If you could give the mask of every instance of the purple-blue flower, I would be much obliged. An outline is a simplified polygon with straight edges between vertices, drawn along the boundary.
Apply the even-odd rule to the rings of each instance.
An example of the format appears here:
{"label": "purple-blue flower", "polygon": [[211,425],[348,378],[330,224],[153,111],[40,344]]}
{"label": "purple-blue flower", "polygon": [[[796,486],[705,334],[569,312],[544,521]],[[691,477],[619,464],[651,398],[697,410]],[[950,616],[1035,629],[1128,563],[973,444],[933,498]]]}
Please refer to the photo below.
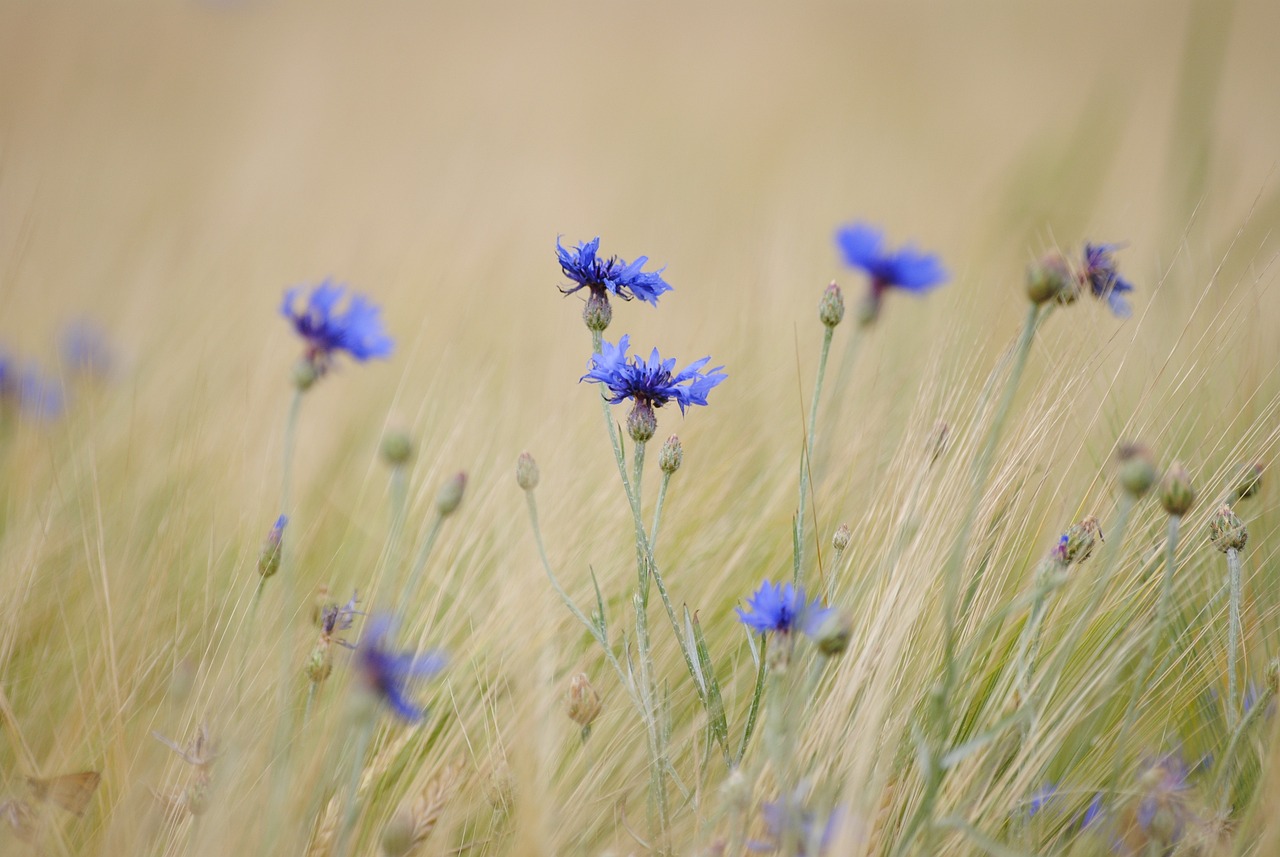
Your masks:
{"label": "purple-blue flower", "polygon": [[610,404],[617,404],[628,398],[638,405],[660,407],[674,399],[683,413],[690,405],[707,405],[706,394],[728,377],[721,372],[722,366],[702,371],[711,358],[705,357],[676,372],[674,358],[662,360],[655,348],[646,362],[633,355],[628,360],[629,336],[624,335],[616,346],[603,340],[600,353],[591,355],[588,372],[579,380],[604,384],[608,390]]}
{"label": "purple-blue flower", "polygon": [[1057,787],[1055,783],[1050,782],[1046,782],[1033,792],[1029,799],[1027,812],[1028,816],[1033,817],[1047,807],[1055,798],[1057,794]]}
{"label": "purple-blue flower", "polygon": [[1082,814],[1079,827],[1082,831],[1087,830],[1100,822],[1103,818],[1105,814],[1105,806],[1102,793],[1099,792],[1094,794],[1084,813]]}
{"label": "purple-blue flower", "polygon": [[363,614],[354,608],[358,602],[358,592],[354,592],[352,597],[344,606],[333,603],[325,605],[321,614],[321,633],[323,638],[349,649],[355,649],[355,646],[343,639],[337,638],[336,634],[349,630],[352,626],[356,615]]}
{"label": "purple-blue flower", "polygon": [[61,414],[63,407],[63,398],[60,383],[46,377],[33,366],[21,366],[6,354],[0,351],[0,415],[20,412],[35,419],[50,419]]}
{"label": "purple-blue flower", "polygon": [[416,681],[434,676],[444,668],[447,660],[443,653],[435,651],[421,653],[392,651],[386,646],[392,623],[387,616],[373,616],[368,623],[356,651],[356,662],[359,675],[365,688],[388,706],[401,718],[413,722],[422,719],[425,710],[409,700],[406,694],[409,685]]}
{"label": "purple-blue flower", "polygon": [[1084,250],[1084,267],[1080,275],[1083,285],[1087,285],[1092,295],[1097,298],[1106,299],[1114,316],[1127,319],[1132,313],[1131,307],[1122,295],[1135,289],[1130,282],[1119,275],[1112,253],[1123,245],[1115,244],[1086,244]]}
{"label": "purple-blue flower", "polygon": [[843,226],[836,231],[835,240],[849,266],[860,269],[870,277],[873,300],[877,301],[884,290],[893,287],[917,294],[923,293],[945,282],[949,278],[938,257],[917,250],[909,244],[895,251],[886,248],[883,231],[861,222]]}
{"label": "purple-blue flower", "polygon": [[606,259],[598,254],[600,237],[581,243],[570,249],[564,248],[557,237],[556,246],[558,259],[564,275],[577,284],[561,291],[568,295],[585,287],[598,297],[607,292],[625,300],[636,298],[656,306],[657,298],[673,288],[661,278],[662,269],[648,273],[642,270],[649,258],[641,256],[629,264],[615,255]]}
{"label": "purple-blue flower", "polygon": [[362,295],[352,294],[341,312],[338,307],[347,293],[346,288],[327,279],[313,288],[300,310],[297,306],[302,287],[295,287],[286,291],[281,310],[306,345],[306,358],[320,375],[329,368],[336,352],[345,351],[358,361],[388,357],[393,351],[393,342],[383,330],[379,308]]}
{"label": "purple-blue flower", "polygon": [[1187,795],[1189,787],[1187,767],[1177,755],[1169,754],[1151,762],[1139,780],[1140,796],[1136,812],[1136,820],[1141,831],[1153,840],[1168,845],[1176,843],[1181,837],[1192,814]]}
{"label": "purple-blue flower", "polygon": [[795,587],[789,583],[784,585],[774,584],[766,580],[748,599],[746,611],[742,607],[736,608],[740,621],[759,633],[787,633],[799,631],[813,637],[831,610],[822,607],[819,599],[807,603],[804,587]]}
{"label": "purple-blue flower", "polygon": [[839,826],[840,816],[838,812],[831,812],[818,828],[819,820],[815,813],[804,808],[798,799],[793,798],[764,803],[761,808],[761,816],[767,829],[768,841],[753,840],[747,841],[747,850],[758,853],[771,853],[780,850],[790,838],[797,850],[792,853],[801,857],[815,857],[825,852],[830,846]]}

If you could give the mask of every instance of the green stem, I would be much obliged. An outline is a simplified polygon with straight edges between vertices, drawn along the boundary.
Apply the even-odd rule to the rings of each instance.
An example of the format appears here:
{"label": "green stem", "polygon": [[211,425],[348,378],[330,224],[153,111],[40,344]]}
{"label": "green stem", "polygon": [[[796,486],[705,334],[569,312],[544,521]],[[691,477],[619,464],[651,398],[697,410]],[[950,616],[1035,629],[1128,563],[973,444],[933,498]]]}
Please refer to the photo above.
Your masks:
{"label": "green stem", "polygon": [[347,843],[359,813],[359,787],[365,759],[376,723],[376,716],[366,716],[358,728],[355,750],[352,761],[349,784],[349,795],[342,825],[336,840],[332,854],[336,857],[344,857],[347,853]]}
{"label": "green stem", "polygon": [[405,582],[398,608],[402,612],[408,611],[411,598],[417,587],[418,581],[430,557],[442,526],[444,516],[436,510],[425,539],[415,559],[414,564]]}
{"label": "green stem", "polygon": [[806,445],[802,451],[800,467],[798,510],[795,520],[796,532],[794,542],[796,546],[793,567],[793,583],[799,585],[803,567],[806,500],[810,483],[812,458],[815,439],[817,414],[834,328],[824,325],[824,334],[817,374],[809,414]]}
{"label": "green stem", "polygon": [[296,430],[304,391],[296,388],[289,407],[286,421],[283,445],[282,487],[281,496],[281,514],[288,516],[290,512],[290,492],[292,467],[296,442]]}
{"label": "green stem", "polygon": [[656,549],[665,498],[667,492],[671,474],[664,471],[661,480],[657,497],[652,525],[648,541],[650,551],[656,553]]}
{"label": "green stem", "polygon": [[1173,604],[1177,546],[1179,538],[1181,515],[1169,515],[1165,551],[1165,568],[1153,627],[1149,631],[1143,655],[1135,674],[1126,705],[1124,719],[1116,743],[1115,757],[1110,781],[1113,786],[1118,781],[1124,762],[1127,737],[1136,720],[1138,704],[1150,678],[1157,650]]}
{"label": "green stem", "polygon": [[1239,720],[1239,701],[1237,685],[1237,652],[1241,635],[1242,568],[1239,552],[1233,548],[1229,548],[1226,553],[1229,582],[1229,612],[1227,660],[1228,688],[1227,720],[1229,728],[1235,728]]}
{"label": "green stem", "polygon": [[1235,755],[1244,736],[1251,726],[1265,711],[1276,696],[1276,691],[1268,684],[1251,707],[1243,716],[1232,732],[1219,769],[1220,813],[1225,818],[1230,807],[1232,790],[1231,779],[1234,767]]}

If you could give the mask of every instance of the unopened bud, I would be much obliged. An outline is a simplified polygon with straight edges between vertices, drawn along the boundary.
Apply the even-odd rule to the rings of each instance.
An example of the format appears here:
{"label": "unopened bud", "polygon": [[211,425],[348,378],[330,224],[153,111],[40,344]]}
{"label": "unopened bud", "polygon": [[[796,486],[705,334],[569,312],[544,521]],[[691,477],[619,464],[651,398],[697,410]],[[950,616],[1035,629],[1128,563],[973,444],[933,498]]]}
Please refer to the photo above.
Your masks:
{"label": "unopened bud", "polygon": [[1261,484],[1262,468],[1261,464],[1255,462],[1241,465],[1236,473],[1229,482],[1231,502],[1247,499],[1253,497],[1259,489]]}
{"label": "unopened bud", "polygon": [[656,416],[650,403],[643,400],[637,400],[634,405],[627,419],[628,432],[633,441],[637,443],[646,443],[651,439],[656,431]]}
{"label": "unopened bud", "polygon": [[403,432],[391,431],[383,439],[381,450],[384,460],[393,467],[403,466],[411,460],[413,453],[413,445],[408,435]]}
{"label": "unopened bud", "polygon": [[1079,522],[1070,526],[1062,536],[1053,556],[1063,565],[1068,566],[1084,562],[1091,556],[1098,542],[1104,540],[1098,519],[1094,516],[1088,516]]}
{"label": "unopened bud", "polygon": [[580,672],[571,677],[568,695],[568,707],[567,712],[570,719],[585,730],[589,728],[601,711],[602,705],[600,697],[591,684],[586,674]]}
{"label": "unopened bud", "polygon": [[672,475],[681,467],[683,460],[683,448],[680,440],[676,435],[672,435],[666,440],[661,448],[659,458],[659,465],[662,472],[668,475]]}
{"label": "unopened bud", "polygon": [[1076,287],[1068,264],[1059,254],[1050,254],[1028,268],[1026,280],[1026,292],[1029,299],[1035,304],[1040,305],[1055,299],[1068,304],[1076,298]]}
{"label": "unopened bud", "polygon": [[833,548],[838,552],[842,552],[846,550],[851,540],[851,530],[848,524],[842,523],[836,530],[832,539]]}
{"label": "unopened bud", "polygon": [[517,459],[516,470],[516,480],[520,488],[525,491],[532,491],[538,486],[540,479],[540,472],[537,464],[533,457],[527,452],[522,452]]}
{"label": "unopened bud", "polygon": [[306,392],[319,378],[321,373],[312,361],[303,357],[295,363],[292,372],[292,383],[299,392]]}
{"label": "unopened bud", "polygon": [[285,515],[280,515],[264,542],[259,555],[258,568],[259,574],[264,578],[268,578],[276,573],[279,569],[281,561],[283,532],[288,520]]}
{"label": "unopened bud", "polygon": [[402,857],[410,852],[415,844],[416,821],[409,806],[401,805],[384,826],[380,840],[382,852],[387,857]]}
{"label": "unopened bud", "polygon": [[845,311],[843,295],[839,286],[833,281],[825,290],[819,305],[819,319],[826,328],[834,328],[842,321]]}
{"label": "unopened bud", "polygon": [[819,625],[815,637],[819,651],[830,658],[845,652],[852,637],[852,623],[850,618],[843,610],[832,610]]}
{"label": "unopened bud", "polygon": [[1195,501],[1195,491],[1188,472],[1181,463],[1175,462],[1168,470],[1161,482],[1159,490],[1159,499],[1166,512],[1173,516],[1184,516]]}
{"label": "unopened bud", "polygon": [[443,485],[437,495],[436,504],[438,514],[442,517],[447,517],[457,510],[462,501],[467,482],[467,476],[465,472],[458,472]]}
{"label": "unopened bud", "polygon": [[751,784],[739,768],[734,768],[722,783],[720,788],[727,809],[732,813],[741,813],[746,811],[750,808],[752,797],[752,791]]}
{"label": "unopened bud", "polygon": [[1242,550],[1246,545],[1248,536],[1247,529],[1243,523],[1234,513],[1230,506],[1222,504],[1211,518],[1209,524],[1210,539],[1214,546],[1224,553],[1230,550]]}
{"label": "unopened bud", "polygon": [[1157,468],[1151,451],[1144,445],[1134,442],[1127,442],[1120,446],[1117,456],[1119,464],[1118,479],[1123,490],[1135,499],[1145,494],[1153,485],[1157,477]]}
{"label": "unopened bud", "polygon": [[304,667],[304,673],[312,683],[319,684],[328,678],[332,671],[333,663],[331,645],[328,640],[322,638],[309,655]]}
{"label": "unopened bud", "polygon": [[610,325],[612,318],[612,310],[607,294],[602,290],[597,291],[593,289],[585,304],[583,312],[583,319],[588,329],[594,332],[603,332]]}

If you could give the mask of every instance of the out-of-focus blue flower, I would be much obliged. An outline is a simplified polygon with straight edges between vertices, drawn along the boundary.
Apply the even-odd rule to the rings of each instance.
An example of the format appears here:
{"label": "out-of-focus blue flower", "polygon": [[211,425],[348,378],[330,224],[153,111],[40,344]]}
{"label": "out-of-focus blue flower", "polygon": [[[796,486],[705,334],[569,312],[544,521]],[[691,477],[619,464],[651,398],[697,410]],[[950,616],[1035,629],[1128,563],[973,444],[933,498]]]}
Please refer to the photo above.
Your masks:
{"label": "out-of-focus blue flower", "polygon": [[1100,823],[1104,816],[1105,810],[1102,793],[1095,793],[1082,816],[1080,822],[1080,830],[1087,830]]}
{"label": "out-of-focus blue flower", "polygon": [[831,812],[818,828],[819,820],[814,812],[804,809],[800,801],[794,798],[764,803],[761,808],[761,817],[767,829],[768,840],[752,840],[747,843],[748,850],[758,853],[771,853],[780,850],[789,839],[793,841],[797,850],[791,853],[800,857],[816,857],[828,849],[839,827],[839,813]]}
{"label": "out-of-focus blue flower", "polygon": [[759,633],[777,632],[782,634],[799,631],[813,637],[831,610],[822,607],[819,599],[807,603],[804,587],[795,587],[791,584],[779,585],[766,580],[748,599],[746,611],[742,607],[736,608],[740,621]]}
{"label": "out-of-focus blue flower", "polygon": [[578,243],[572,250],[564,248],[557,237],[556,246],[558,259],[565,276],[577,284],[561,291],[568,295],[585,287],[597,294],[610,293],[624,300],[636,298],[656,306],[657,298],[673,288],[661,278],[662,269],[649,273],[641,270],[648,260],[645,256],[638,257],[634,262],[628,263],[616,256],[605,259],[598,254],[600,238],[596,237],[590,241]]}
{"label": "out-of-focus blue flower", "polygon": [[923,293],[945,282],[949,278],[938,257],[917,250],[909,244],[895,251],[886,248],[882,231],[864,223],[855,223],[838,228],[835,238],[847,264],[864,272],[870,277],[873,294],[877,299],[886,288],[895,287],[914,293]]}
{"label": "out-of-focus blue flower", "polygon": [[1187,767],[1177,755],[1169,754],[1152,761],[1139,779],[1140,795],[1136,811],[1136,819],[1139,829],[1153,841],[1169,846],[1178,842],[1192,817],[1187,794],[1189,788]]}
{"label": "out-of-focus blue flower", "polygon": [[341,312],[337,309],[347,292],[346,288],[327,279],[313,288],[301,308],[297,307],[301,286],[286,290],[281,310],[283,315],[290,320],[298,334],[306,344],[306,358],[320,375],[328,369],[336,352],[345,351],[358,361],[388,357],[393,351],[393,342],[383,330],[379,308],[362,295],[352,294]]}
{"label": "out-of-focus blue flower", "polygon": [[406,694],[409,684],[433,676],[443,669],[447,661],[443,653],[434,651],[421,653],[392,651],[386,647],[392,623],[388,616],[373,616],[369,621],[356,650],[356,660],[359,676],[365,688],[389,707],[400,717],[411,722],[421,720],[424,710],[409,700]]}
{"label": "out-of-focus blue flower", "polygon": [[60,415],[63,409],[63,397],[60,384],[46,377],[34,366],[21,366],[6,354],[0,351],[0,415],[16,412],[35,419],[51,419]]}
{"label": "out-of-focus blue flower", "polygon": [[349,649],[356,649],[354,645],[335,635],[351,629],[356,615],[363,614],[354,608],[358,602],[358,592],[353,592],[353,596],[345,605],[329,604],[323,608],[321,616],[321,633],[323,638]]}
{"label": "out-of-focus blue flower", "polygon": [[1044,809],[1055,799],[1057,792],[1057,785],[1051,782],[1047,782],[1039,787],[1029,798],[1027,813],[1029,817],[1033,817]]}
{"label": "out-of-focus blue flower", "polygon": [[722,366],[703,371],[710,358],[706,356],[676,373],[674,357],[663,361],[655,347],[647,361],[643,361],[634,355],[628,360],[629,336],[624,335],[616,346],[606,341],[602,341],[600,354],[592,354],[588,372],[579,380],[605,384],[609,392],[610,404],[617,404],[626,399],[653,407],[659,407],[672,400],[676,401],[683,413],[689,405],[707,405],[706,394],[728,377],[721,372]]}
{"label": "out-of-focus blue flower", "polygon": [[1131,307],[1123,295],[1134,290],[1133,284],[1119,275],[1112,253],[1123,245],[1116,244],[1085,244],[1084,250],[1084,267],[1081,273],[1082,284],[1087,285],[1093,297],[1107,300],[1113,314],[1120,318],[1128,318],[1132,313]]}
{"label": "out-of-focus blue flower", "polygon": [[103,379],[110,375],[114,362],[113,350],[108,337],[101,327],[85,319],[78,319],[65,326],[59,338],[59,351],[64,365],[72,371],[93,378]]}

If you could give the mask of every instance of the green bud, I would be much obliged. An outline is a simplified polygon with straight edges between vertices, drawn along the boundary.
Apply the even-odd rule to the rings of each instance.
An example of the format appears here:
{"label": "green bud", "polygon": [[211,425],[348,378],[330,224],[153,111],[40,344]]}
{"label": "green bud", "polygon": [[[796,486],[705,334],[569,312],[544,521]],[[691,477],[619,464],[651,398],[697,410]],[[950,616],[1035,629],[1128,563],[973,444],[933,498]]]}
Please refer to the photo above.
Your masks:
{"label": "green bud", "polygon": [[1070,269],[1066,261],[1059,254],[1050,254],[1028,268],[1026,280],[1026,292],[1030,300],[1038,305],[1057,299],[1067,303],[1075,298],[1075,286]]}
{"label": "green bud", "polygon": [[683,460],[683,450],[681,442],[676,435],[671,435],[664,443],[660,451],[659,464],[661,470],[664,474],[672,475],[681,467]]}
{"label": "green bud", "polygon": [[437,496],[436,505],[438,514],[442,517],[447,517],[456,511],[462,501],[467,481],[467,476],[465,472],[459,472],[447,481],[441,488]]}
{"label": "green bud", "polygon": [[1120,446],[1117,457],[1119,462],[1118,479],[1123,490],[1135,499],[1140,498],[1150,489],[1157,479],[1157,470],[1154,457],[1146,446],[1135,442],[1127,442]]}
{"label": "green bud", "polygon": [[540,473],[537,463],[527,451],[521,453],[517,459],[516,472],[516,478],[518,486],[525,491],[532,491],[538,486],[540,479]]}
{"label": "green bud", "polygon": [[818,627],[816,634],[816,641],[820,652],[829,657],[834,657],[844,652],[847,648],[852,636],[852,625],[851,620],[845,612],[840,610],[832,610]]}
{"label": "green bud", "polygon": [[652,439],[656,431],[656,416],[652,407],[647,401],[637,400],[628,417],[627,424],[628,432],[633,441],[637,443],[645,443]]}
{"label": "green bud", "polygon": [[592,289],[583,310],[583,319],[588,329],[594,332],[603,332],[610,325],[612,318],[612,310],[607,294],[602,290],[598,291]]}
{"label": "green bud", "polygon": [[1163,507],[1168,514],[1181,517],[1190,509],[1195,499],[1195,491],[1190,479],[1189,473],[1181,463],[1175,462],[1168,470],[1160,483],[1159,498]]}
{"label": "green bud", "polygon": [[1230,506],[1222,504],[1211,518],[1209,524],[1209,532],[1211,541],[1216,548],[1225,553],[1231,550],[1241,551],[1246,545],[1248,536],[1247,529],[1243,523],[1234,513]]}
{"label": "green bud", "polygon": [[842,320],[845,313],[845,306],[842,292],[839,286],[833,281],[825,290],[819,305],[819,319],[826,328],[835,328]]}
{"label": "green bud", "polygon": [[304,672],[309,680],[315,684],[319,684],[328,678],[332,671],[333,663],[331,644],[323,638],[311,652],[304,666]]}
{"label": "green bud", "polygon": [[403,466],[411,460],[413,453],[413,447],[412,442],[406,433],[398,431],[393,431],[385,435],[381,447],[381,452],[384,459],[388,464],[394,467]]}
{"label": "green bud", "polygon": [[1054,555],[1061,565],[1068,566],[1083,563],[1091,556],[1098,542],[1105,541],[1098,520],[1095,516],[1088,516],[1079,522],[1070,526],[1060,541]]}
{"label": "green bud", "polygon": [[1253,462],[1241,465],[1236,473],[1229,481],[1231,502],[1235,502],[1253,497],[1259,489],[1261,484],[1262,467],[1260,463]]}
{"label": "green bud", "polygon": [[305,392],[319,379],[320,373],[312,361],[302,358],[295,363],[292,372],[292,383],[298,391]]}
{"label": "green bud", "polygon": [[835,532],[832,539],[833,548],[838,552],[842,552],[846,550],[851,540],[851,530],[847,523],[841,523]]}

